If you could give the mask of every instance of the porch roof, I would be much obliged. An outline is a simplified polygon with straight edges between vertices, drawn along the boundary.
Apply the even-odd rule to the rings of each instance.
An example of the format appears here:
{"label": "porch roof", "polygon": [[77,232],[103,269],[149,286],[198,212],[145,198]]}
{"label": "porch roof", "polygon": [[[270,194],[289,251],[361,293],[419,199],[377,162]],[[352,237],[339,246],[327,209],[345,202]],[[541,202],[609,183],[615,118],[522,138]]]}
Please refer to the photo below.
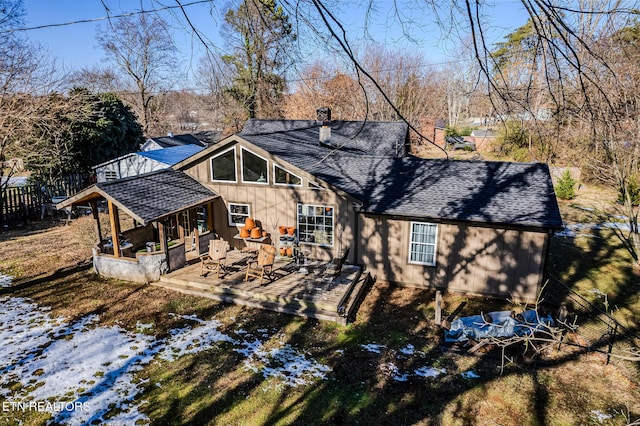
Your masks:
{"label": "porch roof", "polygon": [[57,208],[63,208],[75,205],[82,205],[94,200],[105,198],[113,203],[143,225],[153,222],[179,212],[208,202],[218,197],[218,195],[183,172],[171,169],[165,169],[158,171],[123,179],[97,183],[58,204]]}

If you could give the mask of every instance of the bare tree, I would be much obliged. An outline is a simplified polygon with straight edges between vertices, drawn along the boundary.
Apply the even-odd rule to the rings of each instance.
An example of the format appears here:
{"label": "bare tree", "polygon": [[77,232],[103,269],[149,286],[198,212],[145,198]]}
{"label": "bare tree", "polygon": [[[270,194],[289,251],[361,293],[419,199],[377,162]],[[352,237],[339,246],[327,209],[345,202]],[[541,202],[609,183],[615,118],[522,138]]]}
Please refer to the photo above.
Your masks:
{"label": "bare tree", "polygon": [[24,138],[32,124],[37,119],[39,107],[39,94],[45,93],[55,88],[58,82],[54,64],[49,61],[42,48],[28,42],[27,38],[11,30],[21,25],[24,13],[21,0],[0,0],[0,64],[0,212],[3,208],[5,193],[11,177],[22,170],[23,160],[20,156],[22,147],[30,142]]}
{"label": "bare tree", "polygon": [[145,134],[152,132],[157,124],[159,113],[156,97],[170,90],[172,77],[176,71],[175,46],[167,22],[158,16],[145,13],[130,17],[124,17],[111,20],[108,26],[99,29],[97,35],[98,42],[107,55],[107,59],[115,63],[118,68],[133,84],[135,96],[131,99],[134,110],[141,121]]}

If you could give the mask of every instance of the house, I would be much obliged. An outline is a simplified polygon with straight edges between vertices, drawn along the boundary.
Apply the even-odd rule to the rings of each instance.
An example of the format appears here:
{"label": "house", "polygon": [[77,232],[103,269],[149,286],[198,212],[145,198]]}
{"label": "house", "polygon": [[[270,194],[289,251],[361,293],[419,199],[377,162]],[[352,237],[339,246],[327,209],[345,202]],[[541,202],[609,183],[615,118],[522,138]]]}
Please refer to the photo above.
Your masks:
{"label": "house", "polygon": [[166,136],[160,137],[148,138],[142,145],[140,149],[142,151],[148,151],[187,145],[193,145],[201,147],[205,147],[212,143],[217,142],[221,137],[222,133],[218,131],[204,131],[191,134],[174,135],[171,131]]}
{"label": "house", "polygon": [[[276,235],[279,226],[296,227],[299,244],[314,258],[327,260],[338,257],[348,249],[348,262],[362,265],[376,278],[401,285],[534,300],[543,281],[550,236],[563,225],[546,164],[421,159],[406,153],[409,141],[407,124],[400,122],[353,122],[331,121],[330,116],[317,120],[249,120],[242,131],[210,146],[174,165],[171,176],[175,179],[177,172],[187,176],[190,186],[207,195],[173,207],[186,212],[186,226],[192,226],[198,213],[206,219],[206,228],[240,249],[245,242],[236,236],[248,217],[255,218],[268,231]],[[70,203],[86,201],[101,191],[87,189]],[[170,215],[165,212],[146,219],[166,220]],[[140,193],[150,203],[160,202],[149,195]],[[114,203],[127,204],[112,194]]]}
{"label": "house", "polygon": [[202,150],[204,147],[193,144],[189,144],[147,151],[141,151],[124,155],[112,160],[105,162],[93,167],[98,182],[102,182],[129,177],[167,168]]}

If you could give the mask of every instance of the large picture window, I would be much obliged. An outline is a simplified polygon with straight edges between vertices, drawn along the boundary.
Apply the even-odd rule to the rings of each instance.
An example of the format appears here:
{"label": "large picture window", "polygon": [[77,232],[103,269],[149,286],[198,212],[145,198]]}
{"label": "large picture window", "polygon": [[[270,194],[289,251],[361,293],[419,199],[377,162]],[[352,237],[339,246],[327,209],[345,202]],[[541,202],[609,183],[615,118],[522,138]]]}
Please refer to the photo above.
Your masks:
{"label": "large picture window", "polygon": [[300,242],[304,243],[328,246],[333,246],[334,240],[334,208],[330,206],[305,204],[298,204],[298,237]]}
{"label": "large picture window", "polygon": [[298,176],[279,166],[274,165],[274,178],[275,184],[280,185],[297,186],[301,186],[303,180]]}
{"label": "large picture window", "polygon": [[235,148],[232,148],[211,158],[211,181],[230,182],[237,182],[236,175]]}
{"label": "large picture window", "polygon": [[411,222],[411,229],[409,255],[409,262],[412,263],[434,266],[436,262],[437,228],[437,224],[429,223]]}
{"label": "large picture window", "polygon": [[241,225],[245,225],[245,220],[250,217],[250,204],[229,203],[228,207],[229,215],[229,226]]}
{"label": "large picture window", "polygon": [[262,183],[267,184],[268,182],[268,164],[267,160],[243,148],[241,149],[242,155],[242,182]]}

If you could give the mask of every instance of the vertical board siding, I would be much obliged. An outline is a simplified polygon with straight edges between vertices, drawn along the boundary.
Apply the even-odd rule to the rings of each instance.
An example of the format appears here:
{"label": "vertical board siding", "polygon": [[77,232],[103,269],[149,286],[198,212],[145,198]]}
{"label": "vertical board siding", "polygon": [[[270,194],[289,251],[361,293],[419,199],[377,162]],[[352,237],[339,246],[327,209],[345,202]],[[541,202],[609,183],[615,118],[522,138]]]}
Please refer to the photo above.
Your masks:
{"label": "vertical board siding", "polygon": [[[214,219],[216,232],[236,247],[241,248],[245,242],[233,239],[239,228],[228,226],[226,202],[250,203],[251,214],[271,235],[274,242],[279,238],[277,225],[295,226],[297,222],[297,203],[305,203],[335,206],[334,247],[311,246],[311,257],[327,259],[350,247],[349,261],[362,264],[379,279],[415,287],[434,287],[471,293],[507,296],[521,299],[535,297],[542,278],[548,235],[543,232],[512,230],[474,226],[462,223],[438,224],[436,266],[409,264],[410,221],[379,216],[355,213],[350,198],[329,190],[312,190],[307,188],[310,177],[303,172],[303,187],[277,186],[273,184],[272,163],[274,159],[271,155],[262,153],[269,161],[269,185],[233,183],[227,184],[210,182],[210,157],[205,157],[184,171],[209,187],[222,197],[215,204]],[[240,174],[240,161],[238,156],[237,169]]]}
{"label": "vertical board siding", "polygon": [[[250,204],[251,215],[271,236],[271,241],[275,243],[279,240],[278,226],[297,226],[297,203],[303,203],[329,205],[334,207],[334,247],[324,247],[312,245],[306,246],[311,249],[311,257],[328,260],[350,247],[349,260],[354,259],[354,224],[355,216],[350,199],[328,190],[317,190],[307,189],[308,179],[303,178],[303,187],[274,185],[272,169],[273,157],[266,156],[269,161],[269,185],[241,183],[240,151],[238,148],[236,159],[238,178],[238,183],[230,183],[210,182],[210,156],[205,157],[183,171],[203,183],[220,196],[214,204],[214,223],[215,231],[235,248],[244,248],[244,241],[232,238],[239,233],[240,226],[229,226],[227,204],[231,202]],[[222,150],[230,148],[226,146]]]}
{"label": "vertical board siding", "polygon": [[407,286],[424,287],[435,287],[466,293],[504,296],[531,300],[536,297],[543,275],[543,253],[546,248],[547,233],[539,232],[482,227],[463,224],[438,224],[438,233],[436,266],[428,266],[409,263],[410,221],[399,220],[370,215],[361,215],[359,219],[360,244],[360,261],[380,279]]}

